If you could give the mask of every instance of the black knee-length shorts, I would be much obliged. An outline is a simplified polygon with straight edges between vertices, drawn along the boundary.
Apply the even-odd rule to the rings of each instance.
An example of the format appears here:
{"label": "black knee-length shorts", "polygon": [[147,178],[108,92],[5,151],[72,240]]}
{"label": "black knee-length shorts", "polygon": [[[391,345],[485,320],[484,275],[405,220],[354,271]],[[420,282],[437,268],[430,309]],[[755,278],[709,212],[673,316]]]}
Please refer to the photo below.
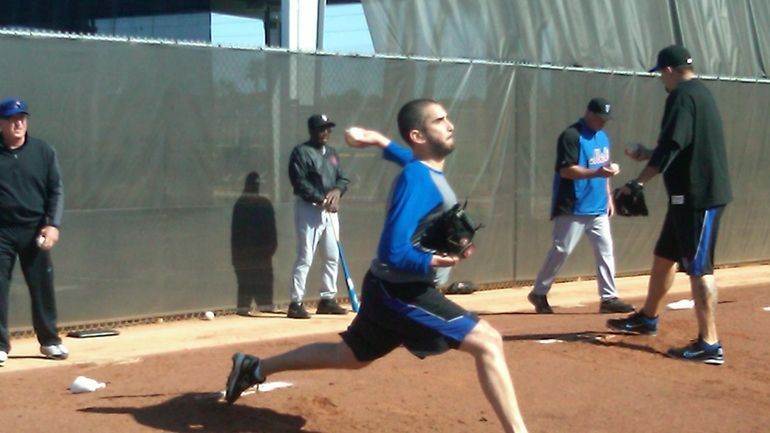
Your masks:
{"label": "black knee-length shorts", "polygon": [[450,349],[456,349],[479,321],[478,316],[464,309],[448,299],[431,284],[419,282],[409,283],[390,283],[376,277],[369,272],[365,277],[362,289],[362,300],[360,310],[348,329],[340,334],[359,361],[370,361],[380,358],[401,345],[405,346],[414,355],[421,358],[442,353]]}

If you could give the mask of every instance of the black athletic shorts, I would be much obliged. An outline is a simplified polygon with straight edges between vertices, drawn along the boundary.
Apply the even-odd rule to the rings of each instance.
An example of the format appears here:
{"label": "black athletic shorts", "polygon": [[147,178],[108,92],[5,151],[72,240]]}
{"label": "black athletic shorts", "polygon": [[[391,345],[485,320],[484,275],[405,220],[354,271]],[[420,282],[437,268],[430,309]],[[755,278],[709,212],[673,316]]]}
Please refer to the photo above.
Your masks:
{"label": "black athletic shorts", "polygon": [[348,329],[340,334],[358,360],[363,362],[375,360],[385,355],[401,345],[405,346],[414,355],[421,358],[442,353],[450,349],[456,349],[478,322],[479,318],[448,299],[434,287],[427,283],[390,283],[373,276],[369,271],[364,280],[360,310]]}
{"label": "black athletic shorts", "polygon": [[685,272],[692,276],[699,276],[713,274],[714,255],[720,219],[725,207],[721,206],[702,210],[696,210],[685,204],[678,205],[669,204],[662,230],[654,250],[655,255],[678,263],[680,272]]}

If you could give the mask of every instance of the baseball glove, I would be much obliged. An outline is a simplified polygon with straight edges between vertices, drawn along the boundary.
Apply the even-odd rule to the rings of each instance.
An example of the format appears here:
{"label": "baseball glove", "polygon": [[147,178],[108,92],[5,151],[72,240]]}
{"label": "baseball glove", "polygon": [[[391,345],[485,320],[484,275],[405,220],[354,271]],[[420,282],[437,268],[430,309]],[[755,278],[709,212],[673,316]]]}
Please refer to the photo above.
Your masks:
{"label": "baseball glove", "polygon": [[613,193],[613,199],[616,213],[621,216],[625,216],[629,217],[636,216],[647,216],[648,212],[643,191],[643,186],[633,180],[626,183],[625,185],[631,192],[628,194],[623,194],[620,188],[615,189]]}
{"label": "baseball glove", "polygon": [[478,286],[474,282],[468,281],[458,281],[451,284],[443,290],[443,293],[448,294],[471,294],[478,290]]}
{"label": "baseball glove", "polygon": [[441,253],[451,255],[456,255],[462,258],[468,258],[475,250],[475,246],[473,243],[473,238],[475,234],[483,225],[476,225],[468,214],[465,209],[467,202],[461,206],[459,203],[454,205],[450,210],[444,212],[430,224],[420,239],[419,244],[423,247]]}

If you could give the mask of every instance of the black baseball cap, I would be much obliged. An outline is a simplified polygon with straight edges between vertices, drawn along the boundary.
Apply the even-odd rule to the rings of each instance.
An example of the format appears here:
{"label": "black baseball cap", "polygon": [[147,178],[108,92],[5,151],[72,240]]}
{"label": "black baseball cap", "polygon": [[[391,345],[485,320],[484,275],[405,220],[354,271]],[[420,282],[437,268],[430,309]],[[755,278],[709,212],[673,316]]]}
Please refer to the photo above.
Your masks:
{"label": "black baseball cap", "polygon": [[328,117],[324,114],[314,114],[308,118],[308,128],[311,130],[323,128],[328,127],[333,127],[337,125],[334,122],[330,121]]}
{"label": "black baseball cap", "polygon": [[609,101],[603,98],[599,97],[595,97],[588,102],[587,110],[596,115],[606,120],[612,119],[611,112],[612,107]]}
{"label": "black baseball cap", "polygon": [[667,67],[671,67],[675,68],[683,66],[693,66],[693,60],[689,51],[684,47],[680,45],[672,45],[663,49],[658,53],[656,65],[647,72],[655,72]]}
{"label": "black baseball cap", "polygon": [[8,118],[20,113],[29,115],[29,111],[26,102],[20,99],[14,98],[6,98],[0,102],[0,118]]}

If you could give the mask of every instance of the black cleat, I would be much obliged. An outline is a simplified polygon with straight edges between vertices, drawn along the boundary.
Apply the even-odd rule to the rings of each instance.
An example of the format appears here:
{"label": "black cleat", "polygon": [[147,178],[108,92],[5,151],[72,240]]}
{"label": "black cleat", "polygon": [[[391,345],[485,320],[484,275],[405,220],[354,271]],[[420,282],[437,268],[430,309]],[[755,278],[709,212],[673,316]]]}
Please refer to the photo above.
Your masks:
{"label": "black cleat", "polygon": [[634,305],[625,303],[621,301],[617,298],[610,298],[612,299],[602,300],[600,304],[599,312],[603,314],[610,313],[629,313],[634,311],[635,309]]}
{"label": "black cleat", "polygon": [[344,315],[348,313],[348,312],[345,308],[341,307],[336,301],[337,300],[333,299],[320,299],[316,312],[316,314],[321,314]]}
{"label": "black cleat", "polygon": [[297,319],[309,319],[311,316],[306,310],[301,302],[291,302],[288,309],[287,317]]}
{"label": "black cleat", "polygon": [[535,308],[535,312],[538,314],[553,314],[553,310],[549,304],[546,295],[538,295],[533,292],[529,292],[527,299]]}
{"label": "black cleat", "polygon": [[233,404],[241,395],[247,389],[264,382],[266,378],[255,376],[255,372],[259,367],[261,360],[256,357],[238,352],[234,354],[232,358],[233,362],[233,366],[227,380],[225,392],[225,399],[228,404]]}

